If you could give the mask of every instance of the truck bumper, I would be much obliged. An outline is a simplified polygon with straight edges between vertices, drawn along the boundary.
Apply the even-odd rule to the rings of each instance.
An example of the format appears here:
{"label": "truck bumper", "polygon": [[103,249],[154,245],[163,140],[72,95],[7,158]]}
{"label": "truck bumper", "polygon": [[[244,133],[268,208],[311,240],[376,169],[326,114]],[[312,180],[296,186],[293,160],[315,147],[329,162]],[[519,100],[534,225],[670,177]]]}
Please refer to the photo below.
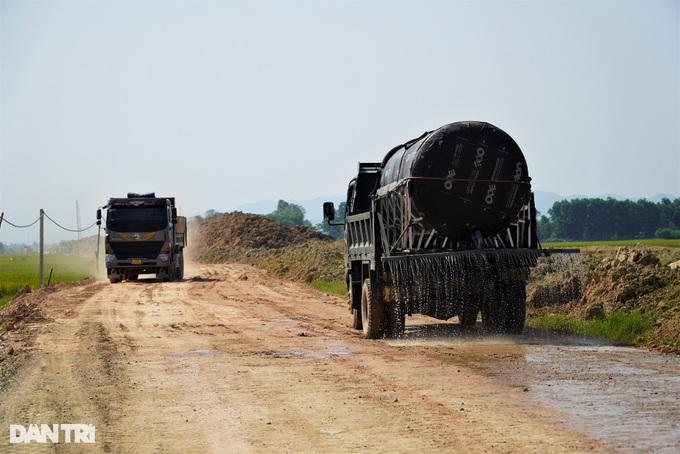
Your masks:
{"label": "truck bumper", "polygon": [[158,277],[163,278],[170,278],[170,269],[172,265],[171,256],[163,257],[155,260],[141,259],[118,260],[111,254],[106,254],[106,260],[107,276],[110,278],[125,278],[129,276],[134,276],[142,274],[154,274]]}

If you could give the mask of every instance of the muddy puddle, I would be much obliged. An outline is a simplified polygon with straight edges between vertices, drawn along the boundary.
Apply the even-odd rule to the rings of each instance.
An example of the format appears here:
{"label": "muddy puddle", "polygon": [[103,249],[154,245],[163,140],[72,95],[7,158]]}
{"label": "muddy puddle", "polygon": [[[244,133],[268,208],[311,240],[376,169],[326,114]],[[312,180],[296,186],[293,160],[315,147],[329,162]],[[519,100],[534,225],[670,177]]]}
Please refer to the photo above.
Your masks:
{"label": "muddy puddle", "polygon": [[566,336],[528,328],[522,336],[485,335],[480,329],[464,330],[457,325],[441,324],[408,326],[404,337],[390,342],[393,346],[424,348],[428,354],[482,373],[502,385],[518,387],[527,392],[527,397],[562,413],[564,423],[587,434],[613,450],[629,453],[680,453],[680,356],[659,354],[640,349],[617,345],[607,341],[575,336]]}

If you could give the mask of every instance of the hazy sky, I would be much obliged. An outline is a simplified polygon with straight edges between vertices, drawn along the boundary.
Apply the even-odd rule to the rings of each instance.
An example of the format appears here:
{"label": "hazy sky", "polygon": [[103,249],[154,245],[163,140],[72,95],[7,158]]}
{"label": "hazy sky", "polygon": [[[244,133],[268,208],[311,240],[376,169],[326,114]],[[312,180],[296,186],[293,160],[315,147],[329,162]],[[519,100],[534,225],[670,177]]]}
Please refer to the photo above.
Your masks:
{"label": "hazy sky", "polygon": [[[680,197],[680,1],[181,1],[0,1],[0,209],[12,223],[32,223],[41,208],[66,227],[75,228],[77,199],[83,228],[93,222],[96,208],[133,190],[177,197],[181,213],[189,217],[210,210],[229,211],[243,204],[266,199],[304,199],[343,194],[360,161],[378,161],[394,146],[452,121],[477,120],[491,122],[511,135],[524,151],[535,190],[592,196],[617,194],[636,199],[664,193]],[[37,241],[38,228],[21,230],[2,225],[0,242]],[[46,240],[76,239],[47,223]]]}

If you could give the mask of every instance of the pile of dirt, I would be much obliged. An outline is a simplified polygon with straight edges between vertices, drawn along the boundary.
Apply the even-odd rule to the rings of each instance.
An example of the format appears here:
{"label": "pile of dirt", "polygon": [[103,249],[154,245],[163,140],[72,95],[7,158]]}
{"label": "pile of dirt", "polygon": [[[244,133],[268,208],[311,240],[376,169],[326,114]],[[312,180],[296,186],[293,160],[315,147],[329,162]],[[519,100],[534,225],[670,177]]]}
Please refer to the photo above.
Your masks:
{"label": "pile of dirt", "polygon": [[14,296],[12,300],[5,305],[0,312],[0,330],[5,331],[12,331],[27,323],[33,323],[45,320],[41,304],[44,299],[45,291],[31,291],[27,284]]}
{"label": "pile of dirt", "polygon": [[46,319],[43,312],[42,305],[45,293],[44,291],[31,291],[27,284],[0,310],[0,364],[16,352],[9,339],[10,332],[18,330],[27,324],[42,321]]}
{"label": "pile of dirt", "polygon": [[260,215],[237,212],[215,215],[200,222],[195,233],[196,243],[194,253],[200,255],[211,251],[228,248],[249,249],[257,249],[261,248],[276,249],[314,239],[326,240],[332,237],[322,234],[307,226],[288,226]]}
{"label": "pile of dirt", "polygon": [[628,312],[637,311],[655,316],[656,324],[648,335],[647,342],[649,346],[665,346],[661,349],[680,352],[680,270],[661,265],[662,262],[677,260],[678,251],[666,250],[637,246],[633,248],[611,248],[607,250],[600,247],[592,251],[585,248],[582,252],[584,264],[580,271],[573,269],[563,273],[543,274],[540,266],[534,271],[534,278],[529,287],[527,303],[529,315],[542,315],[556,313],[579,319],[589,319],[606,315],[616,311]]}
{"label": "pile of dirt", "polygon": [[188,252],[194,260],[205,263],[220,263],[237,262],[250,264],[271,271],[278,276],[296,281],[309,282],[319,279],[331,281],[342,281],[344,277],[342,263],[342,242],[306,226],[288,226],[260,215],[243,213],[239,211],[212,216],[194,225],[189,238],[194,238]]}

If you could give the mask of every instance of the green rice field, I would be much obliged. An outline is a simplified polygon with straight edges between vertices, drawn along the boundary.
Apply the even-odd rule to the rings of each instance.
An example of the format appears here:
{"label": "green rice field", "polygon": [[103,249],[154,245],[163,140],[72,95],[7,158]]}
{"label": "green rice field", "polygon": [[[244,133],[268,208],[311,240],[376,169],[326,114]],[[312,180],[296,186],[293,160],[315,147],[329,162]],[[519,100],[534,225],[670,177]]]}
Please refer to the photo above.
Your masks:
{"label": "green rice field", "polygon": [[[40,258],[37,254],[8,254],[0,256],[0,307],[4,306],[24,285],[28,284],[32,290],[39,288],[40,276],[40,270],[39,266]],[[96,275],[95,259],[77,256],[46,254],[44,258],[44,285],[51,284],[79,280]],[[52,270],[52,275],[50,280],[50,270]]]}

